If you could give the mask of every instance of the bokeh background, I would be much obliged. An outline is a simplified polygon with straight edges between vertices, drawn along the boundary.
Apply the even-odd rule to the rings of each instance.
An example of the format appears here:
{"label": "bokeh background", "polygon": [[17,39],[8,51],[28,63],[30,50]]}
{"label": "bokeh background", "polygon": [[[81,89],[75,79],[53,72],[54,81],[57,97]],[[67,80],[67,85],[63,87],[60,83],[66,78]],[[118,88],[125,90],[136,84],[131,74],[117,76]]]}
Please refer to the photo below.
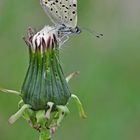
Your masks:
{"label": "bokeh background", "polygon": [[[78,0],[78,25],[83,28],[86,27],[100,32],[104,34],[103,38],[99,39],[85,31],[78,36],[71,37],[70,39],[61,50],[61,59],[66,75],[71,72],[79,70],[81,74],[70,82],[71,90],[79,96],[83,103],[88,117],[84,121],[79,118],[74,101],[69,104],[71,114],[64,120],[62,125],[53,138],[56,140],[104,140],[140,140],[140,1],[138,0]],[[0,0],[0,86],[11,89],[20,90],[28,65],[28,50],[22,38],[26,33],[27,28],[30,26],[40,29],[46,24],[52,24],[44,12],[39,4],[39,0]],[[10,115],[17,111],[17,104],[19,100],[17,96],[0,93],[0,140],[23,140],[27,139],[34,140],[38,140],[38,135],[36,131],[32,130],[23,119],[18,120],[13,126],[9,125],[7,121]]]}

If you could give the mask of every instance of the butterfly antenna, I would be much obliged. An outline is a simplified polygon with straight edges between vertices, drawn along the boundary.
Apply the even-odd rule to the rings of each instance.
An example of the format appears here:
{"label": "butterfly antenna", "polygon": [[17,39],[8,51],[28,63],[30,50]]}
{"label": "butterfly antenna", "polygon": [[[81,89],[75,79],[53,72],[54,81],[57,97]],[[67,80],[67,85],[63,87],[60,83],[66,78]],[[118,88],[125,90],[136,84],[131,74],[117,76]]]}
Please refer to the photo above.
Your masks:
{"label": "butterfly antenna", "polygon": [[103,34],[101,33],[99,33],[94,30],[93,30],[86,28],[81,28],[84,30],[97,37],[98,38],[102,38],[103,36]]}

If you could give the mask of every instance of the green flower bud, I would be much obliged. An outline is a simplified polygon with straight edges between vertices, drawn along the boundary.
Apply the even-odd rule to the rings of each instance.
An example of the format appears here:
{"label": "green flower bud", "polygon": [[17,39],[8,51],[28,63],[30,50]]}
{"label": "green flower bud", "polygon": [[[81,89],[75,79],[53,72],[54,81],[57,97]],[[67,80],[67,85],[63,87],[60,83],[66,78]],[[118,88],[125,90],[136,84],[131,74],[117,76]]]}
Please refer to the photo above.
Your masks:
{"label": "green flower bud", "polygon": [[59,56],[59,42],[56,31],[55,31],[54,27],[46,26],[40,31],[35,34],[30,28],[28,35],[25,39],[26,42],[29,48],[29,52],[30,60],[28,69],[21,91],[21,95],[25,104],[30,104],[33,110],[47,109],[47,104],[48,102],[52,102],[56,105],[66,105],[68,101],[71,96],[71,92],[70,91],[66,80],[60,63]]}

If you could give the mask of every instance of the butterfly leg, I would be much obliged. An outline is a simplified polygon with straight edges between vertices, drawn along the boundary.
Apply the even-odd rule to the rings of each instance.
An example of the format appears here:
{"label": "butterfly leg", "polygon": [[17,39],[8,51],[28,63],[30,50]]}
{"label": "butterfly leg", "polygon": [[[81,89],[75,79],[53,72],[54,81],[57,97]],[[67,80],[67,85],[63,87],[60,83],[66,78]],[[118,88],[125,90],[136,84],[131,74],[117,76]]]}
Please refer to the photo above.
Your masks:
{"label": "butterfly leg", "polygon": [[64,44],[66,43],[64,42],[67,42],[69,38],[69,37],[70,36],[67,35],[63,36],[60,40],[60,47]]}

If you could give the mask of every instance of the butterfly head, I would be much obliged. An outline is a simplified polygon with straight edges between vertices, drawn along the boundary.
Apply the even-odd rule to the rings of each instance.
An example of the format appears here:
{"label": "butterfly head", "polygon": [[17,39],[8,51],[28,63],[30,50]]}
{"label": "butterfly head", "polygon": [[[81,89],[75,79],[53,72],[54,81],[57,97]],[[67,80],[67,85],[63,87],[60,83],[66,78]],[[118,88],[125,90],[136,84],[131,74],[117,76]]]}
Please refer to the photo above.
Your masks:
{"label": "butterfly head", "polygon": [[71,32],[73,34],[80,34],[81,33],[81,29],[77,26],[74,28],[69,28],[69,32]]}
{"label": "butterfly head", "polygon": [[75,29],[76,33],[75,31],[76,34],[80,34],[82,31],[77,25]]}

